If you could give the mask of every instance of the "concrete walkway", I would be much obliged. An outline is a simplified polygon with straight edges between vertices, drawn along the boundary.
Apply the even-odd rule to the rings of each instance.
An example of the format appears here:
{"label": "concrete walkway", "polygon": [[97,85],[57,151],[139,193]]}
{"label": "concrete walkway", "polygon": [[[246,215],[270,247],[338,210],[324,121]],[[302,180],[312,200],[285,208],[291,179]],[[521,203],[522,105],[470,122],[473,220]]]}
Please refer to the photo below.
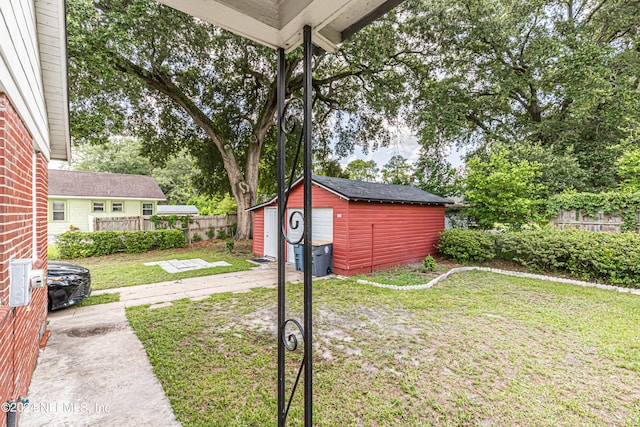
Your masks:
{"label": "concrete walkway", "polygon": [[[215,293],[230,292],[245,292],[252,288],[274,286],[278,283],[275,262],[246,271],[93,292],[97,294],[120,292],[120,302],[61,310],[50,314],[48,328],[51,332],[47,345],[41,353],[29,390],[29,407],[22,413],[19,425],[23,427],[36,426],[151,426],[158,427],[179,425],[161,386],[154,374],[142,345],[127,322],[124,307],[146,304],[163,305],[171,301],[184,298],[199,299]],[[287,269],[287,282],[302,281],[302,273]]]}

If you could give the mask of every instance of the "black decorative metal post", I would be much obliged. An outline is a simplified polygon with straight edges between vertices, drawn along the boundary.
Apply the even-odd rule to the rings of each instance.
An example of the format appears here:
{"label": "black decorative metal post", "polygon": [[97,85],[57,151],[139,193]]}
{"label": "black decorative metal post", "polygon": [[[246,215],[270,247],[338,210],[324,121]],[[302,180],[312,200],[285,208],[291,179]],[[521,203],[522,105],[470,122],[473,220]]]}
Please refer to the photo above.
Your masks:
{"label": "black decorative metal post", "polygon": [[311,427],[313,423],[312,411],[313,385],[312,308],[312,182],[311,178],[312,168],[312,55],[311,29],[309,26],[305,26],[303,42],[304,50],[304,65],[303,76],[304,80],[303,89],[304,103],[303,102],[304,119],[303,131],[304,139],[304,240],[304,326],[305,336],[304,342],[305,378],[304,402],[305,410],[305,427]]}
{"label": "black decorative metal post", "polygon": [[284,257],[285,251],[285,242],[283,234],[285,217],[285,184],[284,180],[286,165],[285,141],[286,137],[284,126],[285,122],[284,114],[285,106],[285,71],[285,52],[283,48],[278,48],[277,77],[278,128],[277,137],[278,147],[277,151],[278,159],[278,237],[277,241],[278,281],[278,326],[277,330],[278,358],[278,427],[284,427],[286,419],[285,412],[285,349],[282,334],[282,326],[285,321],[285,280],[286,282]]}
{"label": "black decorative metal post", "polygon": [[[285,427],[289,408],[303,372],[304,372],[304,409],[305,427],[312,427],[313,420],[312,305],[312,182],[311,177],[312,151],[312,52],[311,27],[304,26],[304,39],[302,127],[295,159],[288,185],[285,181],[286,167],[286,152],[285,148],[286,136],[296,129],[296,121],[294,116],[290,128],[287,119],[289,106],[296,98],[286,102],[285,97],[287,74],[284,49],[278,49],[277,91],[278,109],[278,327],[278,427]],[[286,282],[285,263],[285,241],[291,244],[305,243],[303,256],[304,268],[303,327],[297,320],[287,317],[285,287]],[[303,176],[304,196],[303,233],[297,241],[290,240],[285,231],[287,204],[289,193],[296,168],[301,146],[303,146]],[[303,358],[287,401],[286,386],[286,351],[295,351],[298,347],[298,333],[304,342]],[[290,231],[300,226],[300,220],[293,216],[287,220]],[[286,328],[291,325],[296,328],[293,333],[287,333]]]}

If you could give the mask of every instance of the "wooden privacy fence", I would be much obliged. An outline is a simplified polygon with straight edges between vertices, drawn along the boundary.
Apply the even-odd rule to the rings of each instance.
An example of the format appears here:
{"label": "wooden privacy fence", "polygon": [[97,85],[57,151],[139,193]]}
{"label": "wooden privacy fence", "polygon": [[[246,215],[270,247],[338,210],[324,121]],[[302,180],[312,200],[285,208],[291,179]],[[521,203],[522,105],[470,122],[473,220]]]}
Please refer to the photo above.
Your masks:
{"label": "wooden privacy fence", "polygon": [[165,219],[168,217],[162,217],[157,226],[149,216],[121,217],[95,217],[92,219],[93,231],[132,231],[166,229],[180,229],[184,231],[189,242],[200,240],[208,240],[212,237],[217,238],[222,235],[231,236],[234,230],[233,224],[237,222],[237,213],[229,213],[225,215],[211,216],[189,216],[190,221],[185,221],[185,225],[181,219],[177,220],[175,224],[171,224]]}
{"label": "wooden privacy fence", "polygon": [[[624,221],[621,216],[599,213],[595,213],[593,217],[589,217],[574,209],[570,210],[564,210],[560,209],[556,217],[551,218],[552,228],[561,230],[570,229],[574,229],[604,232],[612,232],[617,233],[622,232],[622,226]],[[638,221],[640,225],[640,213],[637,213]],[[640,233],[640,226],[635,231]]]}

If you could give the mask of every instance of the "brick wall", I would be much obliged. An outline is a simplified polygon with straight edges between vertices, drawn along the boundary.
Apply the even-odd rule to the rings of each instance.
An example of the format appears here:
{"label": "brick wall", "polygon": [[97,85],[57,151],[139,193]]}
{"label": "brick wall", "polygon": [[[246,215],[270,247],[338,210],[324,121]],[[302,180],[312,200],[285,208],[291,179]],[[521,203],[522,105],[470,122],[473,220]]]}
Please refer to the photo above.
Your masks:
{"label": "brick wall", "polygon": [[[47,295],[46,288],[33,290],[31,305],[24,307],[8,308],[10,278],[9,269],[11,258],[33,258],[33,199],[32,195],[33,169],[33,143],[29,134],[9,101],[4,94],[0,93],[0,301],[0,403],[27,395],[28,388],[38,355],[40,333],[46,319],[47,311]],[[47,244],[47,160],[40,154],[36,154],[36,161],[36,236],[38,252],[34,267],[46,268]],[[0,412],[0,427],[6,426],[6,415]]]}

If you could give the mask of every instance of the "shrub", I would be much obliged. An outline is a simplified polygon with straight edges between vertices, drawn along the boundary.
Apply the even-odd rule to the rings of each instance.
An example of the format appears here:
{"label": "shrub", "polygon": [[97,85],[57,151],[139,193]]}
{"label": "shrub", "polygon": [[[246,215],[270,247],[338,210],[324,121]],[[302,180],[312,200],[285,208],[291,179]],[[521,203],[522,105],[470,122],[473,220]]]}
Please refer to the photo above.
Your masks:
{"label": "shrub", "polygon": [[59,252],[60,258],[74,258],[90,256],[87,245],[83,240],[83,233],[74,231],[70,231],[57,235],[55,238],[57,248]]}
{"label": "shrub", "polygon": [[430,255],[427,255],[423,261],[423,264],[426,269],[430,271],[435,271],[436,267],[436,262],[434,258]]}
{"label": "shrub", "polygon": [[186,238],[184,232],[180,230],[170,230],[163,232],[154,234],[155,239],[154,244],[155,249],[162,250],[182,247],[186,246]]}
{"label": "shrub", "polygon": [[537,271],[565,272],[586,280],[604,281],[614,284],[640,287],[640,235],[633,233],[604,233],[574,230],[557,231],[549,230],[504,232],[496,234],[480,231],[455,229],[442,232],[439,247],[442,253],[462,262],[470,261],[478,257],[478,248],[483,245],[479,242],[493,241],[493,248],[485,250],[486,259],[495,258],[513,262]]}
{"label": "shrub", "polygon": [[227,238],[227,234],[225,230],[223,229],[218,229],[217,236],[217,238],[223,240]]}
{"label": "shrub", "polygon": [[456,228],[457,229],[448,230],[442,233],[440,237],[439,249],[441,253],[450,257],[459,262],[465,263],[468,262],[481,262],[495,257],[495,240],[492,234],[480,231]]}
{"label": "shrub", "polygon": [[210,226],[206,232],[207,237],[211,240],[215,239],[216,235],[216,231],[215,227],[211,226]]}
{"label": "shrub", "polygon": [[226,247],[229,252],[232,253],[235,247],[235,244],[233,240],[230,240],[226,242]]}
{"label": "shrub", "polygon": [[192,237],[192,242],[198,242],[202,240],[202,236],[201,235],[196,233]]}
{"label": "shrub", "polygon": [[151,232],[139,231],[134,231],[132,232],[126,232],[122,236],[122,241],[124,248],[123,252],[128,253],[140,253],[148,251],[154,247],[155,239]]}
{"label": "shrub", "polygon": [[60,258],[75,258],[107,255],[120,252],[131,253],[139,253],[154,249],[166,249],[184,247],[186,243],[184,233],[179,230],[160,230],[158,231],[136,231],[132,232],[110,231],[88,232],[67,232],[56,236],[56,245],[60,253]]}

